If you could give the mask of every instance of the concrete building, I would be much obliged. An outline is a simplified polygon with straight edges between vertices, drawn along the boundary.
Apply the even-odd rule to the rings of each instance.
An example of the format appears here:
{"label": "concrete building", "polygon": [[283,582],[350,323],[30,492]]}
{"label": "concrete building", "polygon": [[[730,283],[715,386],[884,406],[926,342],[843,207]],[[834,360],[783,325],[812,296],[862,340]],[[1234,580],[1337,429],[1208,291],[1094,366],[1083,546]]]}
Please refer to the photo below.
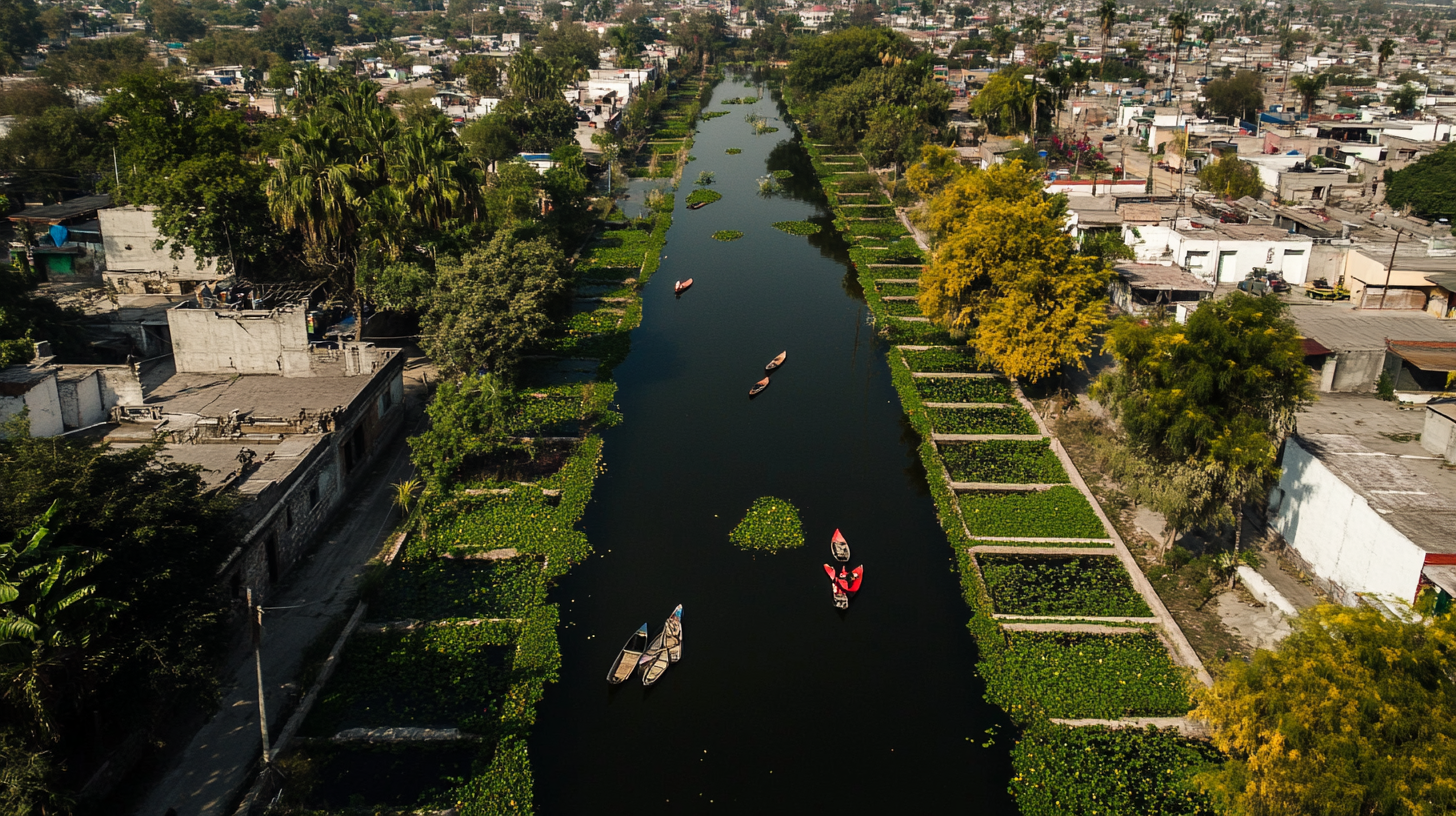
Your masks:
{"label": "concrete building", "polygon": [[1189,274],[1175,264],[1155,264],[1120,262],[1114,266],[1114,279],[1108,284],[1111,302],[1126,314],[1141,315],[1160,308],[1170,313],[1181,314],[1196,307],[1199,302],[1212,296],[1212,285]]}
{"label": "concrete building", "polygon": [[1371,442],[1379,437],[1367,429],[1359,434],[1305,433],[1287,439],[1281,460],[1282,476],[1270,499],[1270,527],[1279,534],[1327,592],[1341,603],[1387,605],[1392,601],[1413,604],[1425,586],[1451,583],[1445,574],[1456,564],[1456,475],[1444,470],[1445,461],[1405,452],[1415,442]]}
{"label": "concrete building", "polygon": [[1318,355],[1319,374],[1316,387],[1319,392],[1373,392],[1380,374],[1387,366],[1388,345],[1390,341],[1456,342],[1456,323],[1440,320],[1419,311],[1400,311],[1352,310],[1348,304],[1301,302],[1291,303],[1290,315],[1303,336],[1314,341],[1325,350]]}
{"label": "concrete building", "polygon": [[199,285],[215,283],[228,277],[219,270],[215,259],[199,258],[191,248],[185,248],[174,258],[170,246],[156,247],[162,236],[153,223],[155,207],[115,207],[101,210],[97,212],[106,260],[103,279],[108,288],[120,294],[191,294]]}
{"label": "concrete building", "polygon": [[1291,285],[1305,283],[1313,243],[1310,238],[1267,226],[1224,224],[1205,218],[1180,218],[1171,225],[1124,226],[1123,239],[1135,251],[1137,260],[1145,262],[1171,261],[1184,267],[1190,274],[1209,283],[1234,284],[1260,272],[1280,272]]}

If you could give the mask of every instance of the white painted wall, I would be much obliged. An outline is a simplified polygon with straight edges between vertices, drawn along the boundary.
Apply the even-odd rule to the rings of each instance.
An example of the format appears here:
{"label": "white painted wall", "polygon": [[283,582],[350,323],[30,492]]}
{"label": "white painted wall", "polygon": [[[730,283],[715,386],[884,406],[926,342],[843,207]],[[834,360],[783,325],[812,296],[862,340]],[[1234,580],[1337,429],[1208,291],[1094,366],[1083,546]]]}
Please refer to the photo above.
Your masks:
{"label": "white painted wall", "polygon": [[1124,226],[1123,238],[1134,251],[1138,260],[1148,262],[1171,261],[1187,268],[1189,272],[1209,283],[1214,282],[1215,272],[1219,270],[1220,257],[1225,253],[1233,253],[1223,267],[1218,283],[1237,283],[1246,279],[1258,267],[1279,272],[1292,284],[1303,284],[1307,278],[1313,243],[1307,236],[1291,236],[1284,240],[1231,240],[1209,230],[1208,238],[1187,236],[1170,226],[1136,226],[1138,238],[1132,227]]}
{"label": "white painted wall", "polygon": [[0,422],[7,421],[24,410],[29,410],[30,433],[32,437],[45,437],[56,436],[64,431],[64,427],[61,404],[55,371],[51,371],[48,377],[37,383],[23,394],[11,396],[0,396]]}
{"label": "white painted wall", "polygon": [[304,310],[292,307],[278,310],[252,310],[234,311],[182,307],[196,302],[191,301],[167,311],[177,372],[216,373],[280,374],[284,376],[312,376]]}
{"label": "white painted wall", "polygon": [[1382,593],[1414,602],[1426,553],[1388,523],[1359,495],[1299,444],[1298,438],[1288,440],[1281,462],[1282,476],[1271,500],[1270,524],[1312,568],[1317,576],[1352,592]]}

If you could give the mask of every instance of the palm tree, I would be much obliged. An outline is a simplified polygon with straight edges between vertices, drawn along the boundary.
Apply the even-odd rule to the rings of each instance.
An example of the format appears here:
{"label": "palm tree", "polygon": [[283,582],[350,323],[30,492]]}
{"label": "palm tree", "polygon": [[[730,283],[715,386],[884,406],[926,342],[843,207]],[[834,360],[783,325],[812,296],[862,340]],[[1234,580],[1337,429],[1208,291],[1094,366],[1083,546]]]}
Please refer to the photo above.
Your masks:
{"label": "palm tree", "polygon": [[29,720],[29,731],[40,741],[54,738],[54,704],[67,697],[64,688],[94,655],[87,655],[88,648],[117,614],[122,605],[97,596],[91,573],[106,558],[102,553],[49,545],[50,525],[61,504],[57,501],[15,538],[0,545],[0,662],[7,666],[7,682],[2,698]]}
{"label": "palm tree", "polygon": [[1383,74],[1383,67],[1387,60],[1396,53],[1396,45],[1394,41],[1389,38],[1385,38],[1379,44],[1377,53],[1378,57],[1377,75]]}
{"label": "palm tree", "polygon": [[1167,22],[1174,47],[1174,51],[1169,80],[1169,94],[1171,98],[1171,90],[1176,78],[1181,44],[1185,40],[1188,27],[1192,24],[1191,16],[1185,11],[1179,11],[1169,15]]}
{"label": "palm tree", "polygon": [[1102,0],[1097,11],[1097,16],[1100,23],[1100,29],[1102,37],[1100,74],[1106,75],[1106,60],[1108,43],[1116,21],[1118,6],[1116,0]]}
{"label": "palm tree", "polygon": [[1289,85],[1301,98],[1305,114],[1309,116],[1313,111],[1313,107],[1319,96],[1324,84],[1324,76],[1300,75],[1290,80]]}

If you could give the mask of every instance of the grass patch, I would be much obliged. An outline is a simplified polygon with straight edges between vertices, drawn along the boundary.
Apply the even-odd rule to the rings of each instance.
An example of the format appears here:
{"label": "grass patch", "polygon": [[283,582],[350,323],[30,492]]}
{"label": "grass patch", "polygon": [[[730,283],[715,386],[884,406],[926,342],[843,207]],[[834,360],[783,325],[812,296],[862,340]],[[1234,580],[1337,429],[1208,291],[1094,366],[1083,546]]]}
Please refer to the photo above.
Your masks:
{"label": "grass patch", "polygon": [[741,548],[775,553],[782,549],[803,547],[805,540],[798,511],[791,503],[774,497],[762,497],[755,500],[743,519],[730,534],[730,541]]}
{"label": "grass patch", "polygon": [[967,493],[959,496],[963,516],[971,536],[1071,538],[1108,538],[1108,532],[1083,494],[1074,486],[1058,486],[1046,490],[1021,493]]}
{"label": "grass patch", "polygon": [[734,230],[720,230],[713,233],[711,237],[716,240],[725,242],[740,239],[745,235],[742,231]]}
{"label": "grass patch", "polygon": [[1108,556],[1062,557],[1029,554],[1025,556],[986,554],[978,557],[987,588],[992,597],[995,611],[1002,614],[1085,617],[1150,617],[1152,613],[1119,560]]}

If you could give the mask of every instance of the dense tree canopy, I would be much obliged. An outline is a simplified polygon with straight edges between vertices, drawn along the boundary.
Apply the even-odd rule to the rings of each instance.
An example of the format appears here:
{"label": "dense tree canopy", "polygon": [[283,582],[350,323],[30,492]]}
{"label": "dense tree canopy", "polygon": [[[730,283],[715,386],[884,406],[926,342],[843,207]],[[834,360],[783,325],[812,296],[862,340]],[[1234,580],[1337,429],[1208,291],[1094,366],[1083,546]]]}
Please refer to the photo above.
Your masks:
{"label": "dense tree canopy", "polygon": [[1304,611],[1294,622],[1294,631],[1273,651],[1258,650],[1250,662],[1233,661],[1226,664],[1213,688],[1200,691],[1193,716],[1211,725],[1214,743],[1228,759],[1197,779],[1224,812],[1238,816],[1279,813],[1342,816],[1434,816],[1456,810],[1456,684],[1450,670],[1456,659],[1456,620],[1448,615],[1424,623],[1394,620],[1375,609],[1323,606]]}
{"label": "dense tree canopy", "polygon": [[812,98],[836,85],[852,82],[865,69],[883,65],[888,57],[909,55],[913,50],[906,38],[889,30],[876,28],[852,28],[809,40],[798,49],[788,71],[788,83],[803,91]]}
{"label": "dense tree canopy", "polygon": [[1430,217],[1456,217],[1456,144],[1449,144],[1390,175],[1385,195],[1387,203],[1396,208],[1410,207],[1417,214]]}
{"label": "dense tree canopy", "polygon": [[973,170],[948,184],[928,205],[925,222],[936,239],[935,251],[921,278],[920,306],[924,314],[954,330],[966,332],[972,346],[1007,375],[1037,380],[1056,372],[1062,365],[1082,361],[1090,352],[1096,333],[1105,322],[1105,292],[1109,271],[1099,260],[1080,254],[1065,231],[1064,200],[1045,196],[1040,178],[1018,161],[984,170]]}
{"label": "dense tree canopy", "polygon": [[1247,119],[1251,118],[1263,108],[1263,78],[1261,74],[1251,71],[1240,71],[1230,79],[1219,79],[1208,83],[1203,92],[1210,110],[1220,115]]}
{"label": "dense tree canopy", "polygon": [[1236,154],[1225,154],[1216,161],[1206,164],[1197,177],[1201,188],[1231,200],[1247,196],[1257,198],[1263,193],[1263,186],[1256,169],[1251,164],[1241,161]]}

